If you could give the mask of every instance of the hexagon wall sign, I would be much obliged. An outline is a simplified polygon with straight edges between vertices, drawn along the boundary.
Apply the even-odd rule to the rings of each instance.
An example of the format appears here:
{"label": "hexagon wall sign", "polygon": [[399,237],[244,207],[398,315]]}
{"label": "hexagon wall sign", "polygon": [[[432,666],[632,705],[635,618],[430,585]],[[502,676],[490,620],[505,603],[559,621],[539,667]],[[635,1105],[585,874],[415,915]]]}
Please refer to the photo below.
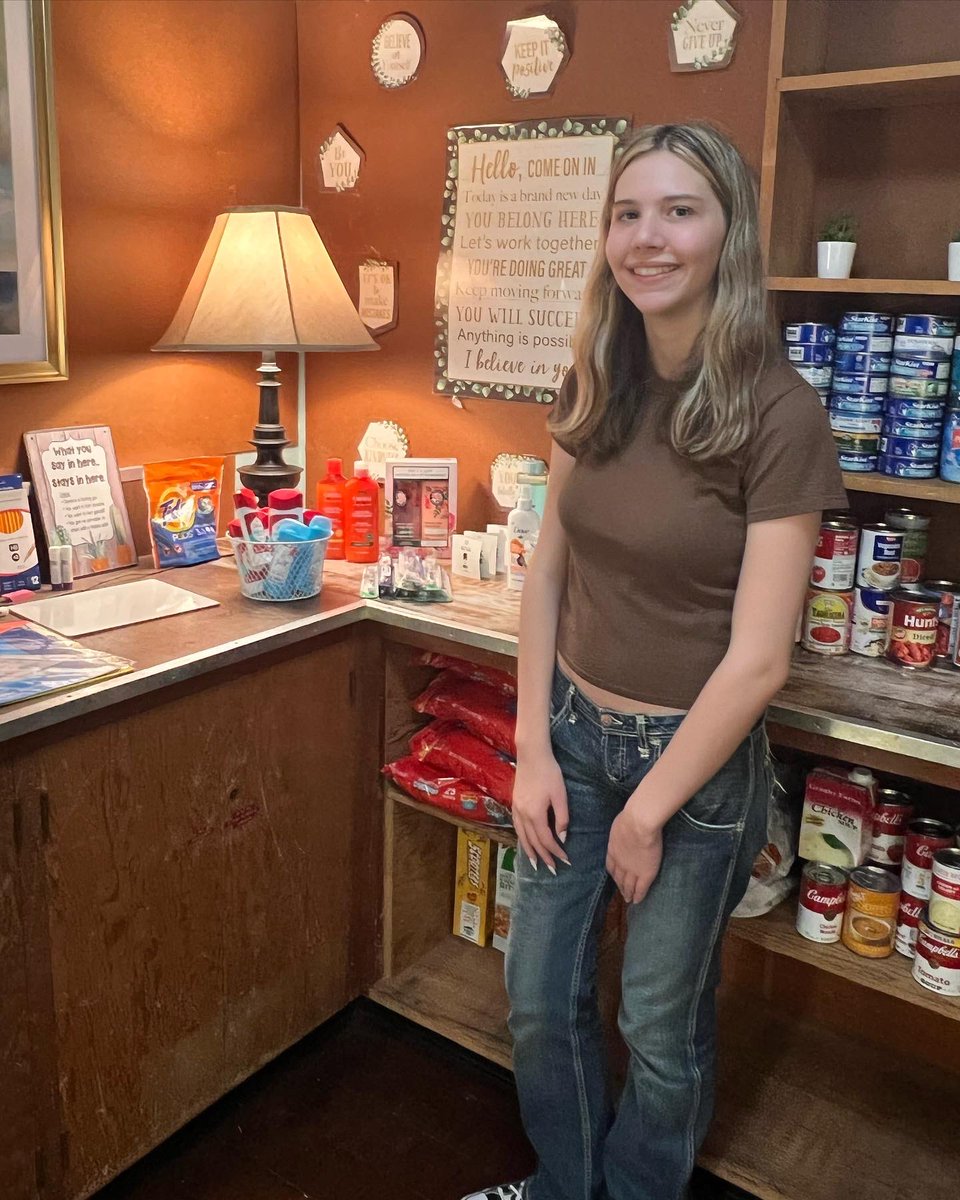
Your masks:
{"label": "hexagon wall sign", "polygon": [[333,133],[324,141],[318,153],[318,173],[322,192],[340,192],[353,189],[356,184],[364,157],[363,151],[354,141],[342,126],[337,125]]}
{"label": "hexagon wall sign", "polygon": [[684,72],[722,69],[729,65],[734,52],[739,16],[725,0],[687,0],[672,16],[668,41],[671,69],[676,72]]}
{"label": "hexagon wall sign", "polygon": [[523,99],[532,96],[549,94],[558,74],[570,56],[566,39],[557,23],[545,15],[507,22],[504,49],[501,61],[508,89],[515,98]]}

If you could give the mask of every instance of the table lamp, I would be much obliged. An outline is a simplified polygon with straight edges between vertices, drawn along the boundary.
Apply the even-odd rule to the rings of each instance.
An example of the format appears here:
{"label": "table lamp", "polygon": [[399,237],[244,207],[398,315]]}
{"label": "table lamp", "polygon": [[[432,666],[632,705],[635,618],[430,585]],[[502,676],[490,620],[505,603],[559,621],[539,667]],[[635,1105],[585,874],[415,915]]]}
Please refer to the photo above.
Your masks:
{"label": "table lamp", "polygon": [[272,489],[296,487],[302,468],[284,462],[283,449],[290,444],[279,418],[277,351],[354,351],[379,349],[364,326],[337,273],[307,209],[278,206],[228,208],[217,217],[185,295],[167,331],[153,349],[159,351],[261,351],[259,417],[251,441],[257,452],[254,464],[240,469],[241,482],[254,491],[263,505]]}

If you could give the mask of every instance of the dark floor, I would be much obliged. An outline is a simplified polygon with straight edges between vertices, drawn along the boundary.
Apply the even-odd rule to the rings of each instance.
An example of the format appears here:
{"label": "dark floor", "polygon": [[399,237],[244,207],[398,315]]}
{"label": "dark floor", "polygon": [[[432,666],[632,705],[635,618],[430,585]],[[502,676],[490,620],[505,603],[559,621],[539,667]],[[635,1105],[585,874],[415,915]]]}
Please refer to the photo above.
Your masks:
{"label": "dark floor", "polygon": [[[522,1133],[510,1074],[369,1002],[360,1000],[242,1085],[103,1190],[93,1200],[359,1200],[455,1200],[484,1184],[521,1178],[532,1168],[532,1153]],[[698,1172],[693,1200],[733,1200],[747,1195]]]}

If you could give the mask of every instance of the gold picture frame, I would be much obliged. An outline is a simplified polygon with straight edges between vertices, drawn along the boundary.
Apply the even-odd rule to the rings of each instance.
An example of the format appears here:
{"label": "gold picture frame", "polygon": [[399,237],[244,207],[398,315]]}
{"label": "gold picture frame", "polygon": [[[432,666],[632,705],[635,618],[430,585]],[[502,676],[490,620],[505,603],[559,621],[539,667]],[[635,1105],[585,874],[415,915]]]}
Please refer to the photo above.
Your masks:
{"label": "gold picture frame", "polygon": [[[7,327],[0,326],[0,384],[67,379],[64,278],[59,167],[54,104],[50,0],[9,0],[3,7],[0,78],[8,115],[6,128],[0,128],[0,280],[3,284],[0,300],[0,315]],[[14,297],[12,311],[9,299],[11,286]]]}

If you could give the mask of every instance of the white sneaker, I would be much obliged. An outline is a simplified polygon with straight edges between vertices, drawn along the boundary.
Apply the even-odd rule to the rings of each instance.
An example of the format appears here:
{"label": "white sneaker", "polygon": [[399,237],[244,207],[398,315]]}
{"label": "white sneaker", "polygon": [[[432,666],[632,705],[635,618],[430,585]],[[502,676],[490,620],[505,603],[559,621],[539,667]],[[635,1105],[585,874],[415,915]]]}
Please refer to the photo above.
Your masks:
{"label": "white sneaker", "polygon": [[495,1186],[465,1196],[461,1200],[524,1200],[525,1192],[525,1182]]}

